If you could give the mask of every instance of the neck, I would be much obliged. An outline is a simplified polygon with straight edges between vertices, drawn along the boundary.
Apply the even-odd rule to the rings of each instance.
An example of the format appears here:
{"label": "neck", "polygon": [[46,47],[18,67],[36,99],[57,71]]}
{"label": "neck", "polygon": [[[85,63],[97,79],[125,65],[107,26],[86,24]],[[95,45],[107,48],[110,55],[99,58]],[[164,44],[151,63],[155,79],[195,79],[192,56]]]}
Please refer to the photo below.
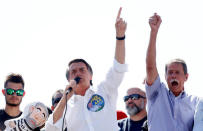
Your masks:
{"label": "neck", "polygon": [[180,95],[184,90],[184,87],[182,87],[182,90],[178,92],[173,91],[169,89],[174,95],[176,97]]}
{"label": "neck", "polygon": [[13,116],[14,117],[19,115],[21,111],[20,112],[19,106],[12,106],[6,105],[5,110],[5,111],[9,116]]}
{"label": "neck", "polygon": [[138,121],[143,119],[143,118],[147,116],[147,114],[146,109],[145,109],[141,111],[137,114],[133,116],[130,116],[130,119],[134,121]]}
{"label": "neck", "polygon": [[180,92],[172,92],[176,98],[178,96],[183,92],[183,90]]}
{"label": "neck", "polygon": [[75,94],[83,96],[85,96],[86,92],[90,87],[91,86],[87,87],[82,87],[81,86],[82,90],[78,90]]}
{"label": "neck", "polygon": [[172,93],[176,96],[175,97],[179,96],[181,92],[177,92],[179,93]]}

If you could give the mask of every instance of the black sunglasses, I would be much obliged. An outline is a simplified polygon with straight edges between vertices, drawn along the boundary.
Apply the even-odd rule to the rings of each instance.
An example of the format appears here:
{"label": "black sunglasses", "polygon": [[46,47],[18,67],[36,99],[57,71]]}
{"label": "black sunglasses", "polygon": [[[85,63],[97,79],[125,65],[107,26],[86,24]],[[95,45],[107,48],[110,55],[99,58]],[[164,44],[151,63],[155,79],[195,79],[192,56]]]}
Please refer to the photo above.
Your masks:
{"label": "black sunglasses", "polygon": [[124,102],[128,101],[130,98],[134,100],[138,100],[140,98],[145,98],[143,99],[147,98],[138,94],[131,94],[133,95],[124,96]]}
{"label": "black sunglasses", "polygon": [[52,100],[52,105],[56,104],[57,102],[58,104],[61,99],[61,97],[59,97],[57,98]]}
{"label": "black sunglasses", "polygon": [[23,96],[24,92],[24,90],[22,89],[15,90],[10,88],[6,88],[6,91],[7,95],[13,95],[14,93],[15,92],[17,96]]}

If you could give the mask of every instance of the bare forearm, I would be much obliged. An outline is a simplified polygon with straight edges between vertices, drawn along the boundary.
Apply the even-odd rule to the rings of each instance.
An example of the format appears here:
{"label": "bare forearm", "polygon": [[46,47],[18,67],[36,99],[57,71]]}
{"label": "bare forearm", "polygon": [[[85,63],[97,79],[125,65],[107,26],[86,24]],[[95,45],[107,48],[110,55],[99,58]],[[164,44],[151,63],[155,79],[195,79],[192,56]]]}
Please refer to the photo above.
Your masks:
{"label": "bare forearm", "polygon": [[115,58],[119,63],[124,64],[125,62],[125,40],[116,40],[116,47],[115,54]]}
{"label": "bare forearm", "polygon": [[156,44],[157,32],[155,32],[151,31],[149,44],[147,52],[146,62],[147,78],[147,82],[148,84],[152,84],[156,78],[158,74],[156,64]]}
{"label": "bare forearm", "polygon": [[[72,95],[72,91],[71,93],[67,95],[65,93],[63,96],[55,109],[53,115],[53,123],[55,124],[63,115],[64,110],[67,102],[70,98]],[[67,96],[67,101],[66,99]]]}
{"label": "bare forearm", "polygon": [[63,97],[59,103],[58,104],[53,113],[53,122],[54,124],[62,117],[66,103],[66,101],[64,97]]}
{"label": "bare forearm", "polygon": [[156,41],[157,33],[155,32],[151,32],[150,35],[150,39],[148,48],[147,53],[146,61],[147,67],[151,67],[156,68]]}

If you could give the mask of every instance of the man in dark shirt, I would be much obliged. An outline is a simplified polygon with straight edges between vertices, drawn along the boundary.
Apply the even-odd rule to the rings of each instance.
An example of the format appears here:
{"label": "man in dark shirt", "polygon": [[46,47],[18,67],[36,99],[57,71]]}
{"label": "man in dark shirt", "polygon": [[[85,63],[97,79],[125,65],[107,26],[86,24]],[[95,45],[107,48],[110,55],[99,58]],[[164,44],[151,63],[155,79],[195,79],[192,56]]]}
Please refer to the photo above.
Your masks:
{"label": "man in dark shirt", "polygon": [[0,130],[3,131],[5,128],[4,122],[7,120],[19,117],[22,113],[22,111],[20,111],[20,106],[22,99],[25,94],[24,89],[24,81],[21,75],[17,74],[11,74],[9,75],[8,75],[5,82],[4,83],[4,90],[3,88],[2,92],[5,97],[6,102],[6,106],[5,109],[1,109],[0,112]]}
{"label": "man in dark shirt", "polygon": [[[60,89],[56,91],[52,96],[52,103],[51,110],[54,111],[54,110],[60,101],[64,93],[64,90],[62,89]],[[67,131],[67,128],[65,128],[64,131]]]}
{"label": "man in dark shirt", "polygon": [[56,91],[52,96],[52,103],[51,110],[54,111],[54,109],[55,109],[57,105],[60,101],[63,95],[64,91],[65,90],[60,89]]}
{"label": "man in dark shirt", "polygon": [[124,101],[126,105],[127,113],[128,113],[130,117],[128,118],[123,119],[119,121],[118,120],[118,124],[120,128],[120,130],[118,131],[147,131],[147,126],[143,127],[143,125],[146,125],[147,118],[146,105],[146,96],[145,92],[138,88],[131,88],[127,91],[127,95],[124,97]]}

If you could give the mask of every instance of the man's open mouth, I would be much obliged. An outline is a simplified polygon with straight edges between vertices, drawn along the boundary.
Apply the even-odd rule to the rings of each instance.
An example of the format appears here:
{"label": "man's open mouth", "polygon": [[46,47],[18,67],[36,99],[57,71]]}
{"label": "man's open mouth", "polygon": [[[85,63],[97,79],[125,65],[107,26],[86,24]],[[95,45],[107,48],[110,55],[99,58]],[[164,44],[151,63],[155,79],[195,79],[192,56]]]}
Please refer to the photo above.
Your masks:
{"label": "man's open mouth", "polygon": [[174,86],[178,86],[179,83],[180,82],[175,79],[174,79],[170,81],[171,85]]}

